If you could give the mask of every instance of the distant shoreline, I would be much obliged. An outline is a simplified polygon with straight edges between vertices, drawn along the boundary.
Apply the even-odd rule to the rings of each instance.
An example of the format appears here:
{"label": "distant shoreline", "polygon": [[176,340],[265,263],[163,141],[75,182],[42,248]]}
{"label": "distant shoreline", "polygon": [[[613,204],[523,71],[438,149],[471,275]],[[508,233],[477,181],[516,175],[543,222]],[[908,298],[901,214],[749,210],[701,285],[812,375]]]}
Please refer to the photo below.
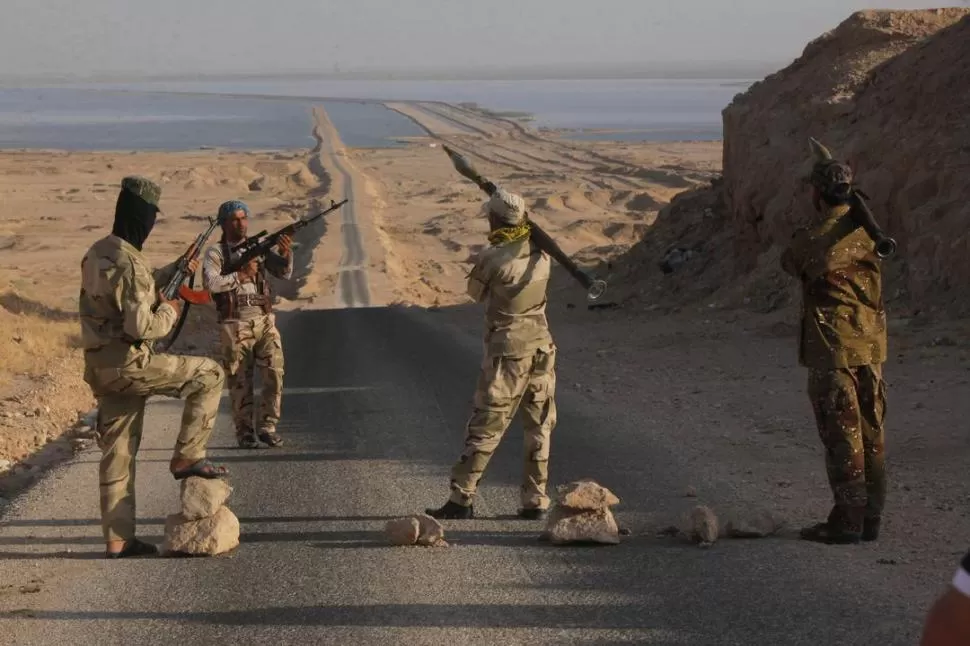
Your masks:
{"label": "distant shoreline", "polygon": [[[143,120],[157,119],[159,124],[151,134],[139,134],[133,139],[112,129],[110,136],[112,143],[107,142],[108,137],[99,134],[96,128],[104,128],[106,115],[94,113],[91,123],[86,126],[81,118],[73,127],[67,122],[59,123],[63,117],[56,114],[52,116],[42,114],[41,119],[47,119],[50,125],[44,126],[44,132],[30,139],[26,136],[19,139],[8,137],[3,139],[7,149],[36,150],[40,148],[74,150],[116,150],[121,149],[145,151],[150,150],[203,150],[207,149],[254,150],[303,148],[309,144],[302,136],[294,135],[292,126],[285,125],[286,119],[279,121],[283,140],[273,137],[267,138],[268,130],[264,127],[252,131],[261,133],[257,136],[235,133],[227,126],[233,119],[216,116],[212,122],[216,130],[202,126],[193,125],[193,115],[191,111],[183,113],[180,108],[169,107],[156,111],[154,102],[149,101],[151,108],[146,108],[143,101],[130,104],[127,100],[117,101],[109,97],[172,97],[212,99],[248,100],[265,101],[293,106],[280,108],[284,114],[306,110],[307,106],[318,104],[330,104],[335,111],[331,116],[336,120],[339,131],[346,128],[340,116],[349,114],[361,124],[364,132],[357,132],[358,137],[351,136],[346,143],[350,148],[394,147],[402,144],[402,137],[409,138],[415,134],[388,125],[386,120],[370,111],[377,106],[385,109],[388,103],[396,103],[448,107],[453,106],[478,113],[488,118],[507,120],[563,140],[596,142],[613,141],[630,143],[688,141],[722,141],[721,123],[705,113],[692,120],[680,116],[652,121],[650,117],[627,119],[598,118],[595,111],[586,115],[585,124],[583,119],[549,119],[542,106],[527,100],[517,108],[516,102],[507,98],[496,102],[500,105],[486,105],[492,96],[487,89],[478,88],[476,97],[467,96],[468,92],[460,89],[454,91],[431,88],[429,94],[447,95],[454,94],[458,100],[424,99],[413,99],[414,92],[394,87],[390,84],[379,83],[372,87],[341,87],[324,85],[320,87],[308,86],[282,87],[280,92],[257,85],[215,88],[201,87],[126,87],[122,86],[49,88],[52,97],[56,97],[58,93],[67,92],[71,95],[80,95],[108,97],[105,105],[134,105],[134,116],[129,119],[122,115],[118,117],[118,123],[130,130],[138,121],[139,111],[144,112]],[[164,143],[160,141],[156,131],[165,127],[165,114],[171,114],[173,119],[189,122],[185,129],[176,131],[176,139],[184,139],[183,132],[201,128],[205,131],[197,138],[198,145],[186,145],[185,141]],[[97,145],[98,140],[75,142],[67,146],[51,140],[50,132],[57,127],[63,128],[66,137],[74,136],[68,128],[74,127],[76,133],[87,127],[91,128],[92,137],[103,136],[108,144],[104,149]],[[44,89],[33,90],[28,88],[12,89],[0,88],[0,92],[23,95],[23,114],[34,114],[33,107],[44,93]],[[728,101],[727,94],[734,92],[726,87],[746,86],[749,82],[740,80],[703,82],[684,80],[687,84],[716,85],[722,87],[717,93],[724,95],[723,100]],[[269,124],[265,109],[258,108],[243,108],[240,114],[244,114],[260,123],[264,122],[274,129],[276,124]],[[219,114],[221,109],[210,107],[199,112],[198,122],[204,122],[211,117],[211,113]],[[575,87],[568,87],[567,93],[575,94],[584,87],[581,83],[578,91]],[[16,124],[17,115],[22,112],[10,112],[11,123]],[[31,118],[38,122],[32,128],[41,128],[42,122],[36,115]],[[676,87],[676,83],[660,81],[669,88]],[[257,145],[246,141],[253,138],[262,140]],[[66,99],[48,99],[49,103],[55,104]],[[553,110],[562,108],[561,102],[554,104]],[[688,87],[684,91],[688,93],[699,91]],[[649,89],[643,99],[649,102]],[[644,114],[649,116],[650,108],[644,108]],[[88,106],[88,100],[84,99],[80,103]],[[149,145],[142,144],[141,140],[149,140]],[[373,141],[374,136],[380,137],[380,142]],[[35,148],[26,144],[40,144]],[[660,110],[671,109],[661,105]],[[351,123],[351,130],[358,126]],[[270,114],[278,112],[274,107]],[[18,105],[15,100],[10,107]],[[409,98],[398,98],[398,94]],[[35,96],[34,91],[43,93]],[[673,89],[675,94],[681,90]],[[294,121],[291,113],[289,120]],[[555,92],[550,96],[559,96]],[[711,107],[711,115],[715,114]]]}
{"label": "distant shoreline", "polygon": [[739,63],[732,66],[728,64],[717,68],[704,65],[675,67],[665,70],[652,70],[631,66],[615,68],[584,68],[576,66],[563,68],[525,68],[517,70],[415,71],[368,71],[339,73],[313,72],[267,73],[235,73],[146,75],[134,73],[98,74],[83,76],[43,75],[0,75],[0,87],[12,87],[37,84],[66,85],[79,85],[109,83],[205,82],[286,81],[361,81],[404,82],[423,81],[442,82],[586,80],[604,80],[729,81],[741,79],[761,80],[789,63]]}

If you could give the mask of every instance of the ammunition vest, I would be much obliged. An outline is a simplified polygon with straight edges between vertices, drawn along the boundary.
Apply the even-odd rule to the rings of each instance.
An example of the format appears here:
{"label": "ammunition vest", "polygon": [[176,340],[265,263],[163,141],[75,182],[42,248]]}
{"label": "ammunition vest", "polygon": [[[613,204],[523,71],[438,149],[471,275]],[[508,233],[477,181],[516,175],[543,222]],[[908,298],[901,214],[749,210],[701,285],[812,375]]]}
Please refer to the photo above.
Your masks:
{"label": "ammunition vest", "polygon": [[[261,307],[264,314],[272,313],[272,296],[269,283],[265,277],[262,259],[259,259],[259,268],[254,278],[257,294],[239,294],[238,289],[212,294],[213,299],[217,310],[219,322],[238,318],[240,307],[253,306]],[[227,244],[223,239],[220,243],[224,264],[231,260],[230,250]]]}

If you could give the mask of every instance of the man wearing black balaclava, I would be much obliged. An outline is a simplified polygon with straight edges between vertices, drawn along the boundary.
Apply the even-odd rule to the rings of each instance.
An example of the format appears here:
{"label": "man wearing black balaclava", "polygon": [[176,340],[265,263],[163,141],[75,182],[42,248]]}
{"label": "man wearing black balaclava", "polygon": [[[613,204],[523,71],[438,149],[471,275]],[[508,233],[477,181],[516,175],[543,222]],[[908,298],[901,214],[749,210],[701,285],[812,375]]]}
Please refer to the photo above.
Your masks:
{"label": "man wearing black balaclava", "polygon": [[[103,455],[100,465],[100,503],[107,558],[157,554],[157,547],[135,538],[135,457],[141,441],[145,402],[152,394],[186,399],[185,412],[169,469],[177,481],[192,476],[215,478],[227,474],[226,469],[206,461],[206,446],[213,428],[225,377],[222,368],[210,358],[156,354],[152,342],[167,335],[178,318],[181,301],[169,301],[156,288],[156,282],[163,283],[175,272],[177,262],[153,273],[141,250],[156,221],[161,188],[146,178],[132,176],[123,178],[111,234],[93,244],[83,258],[79,308],[85,363],[84,377],[98,401],[98,443]],[[199,264],[197,259],[188,266],[193,273]]]}
{"label": "man wearing black balaclava", "polygon": [[809,140],[812,157],[805,166],[815,212],[813,219],[795,233],[781,257],[781,268],[802,283],[802,299],[798,359],[808,372],[808,391],[819,436],[824,447],[826,470],[834,502],[826,520],[803,528],[802,539],[831,544],[849,544],[878,540],[887,491],[885,463],[885,420],[887,390],[882,371],[887,355],[887,317],[882,294],[882,269],[875,243],[853,217],[853,175],[851,167],[833,158],[829,150],[813,139]]}

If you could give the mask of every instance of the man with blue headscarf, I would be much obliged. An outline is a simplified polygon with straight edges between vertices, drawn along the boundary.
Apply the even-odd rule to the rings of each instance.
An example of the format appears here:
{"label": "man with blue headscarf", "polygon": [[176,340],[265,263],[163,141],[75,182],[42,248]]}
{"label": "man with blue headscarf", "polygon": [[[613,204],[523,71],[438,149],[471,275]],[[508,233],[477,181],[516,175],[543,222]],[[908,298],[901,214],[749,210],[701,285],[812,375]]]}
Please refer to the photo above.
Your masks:
{"label": "man with blue headscarf", "polygon": [[[234,260],[241,254],[232,249],[247,238],[249,210],[245,203],[232,199],[219,206],[218,217],[223,234],[219,243],[208,249],[203,266],[204,287],[213,295],[221,329],[223,360],[230,392],[237,443],[243,448],[258,448],[260,440],[272,448],[283,443],[276,429],[281,413],[282,385],[284,370],[282,343],[272,310],[272,295],[266,272],[280,279],[290,279],[293,269],[293,259],[290,236],[281,236],[278,246],[279,253],[270,252],[231,274],[222,275],[224,259]],[[261,401],[258,414],[254,416],[253,372],[255,363],[261,370]]]}

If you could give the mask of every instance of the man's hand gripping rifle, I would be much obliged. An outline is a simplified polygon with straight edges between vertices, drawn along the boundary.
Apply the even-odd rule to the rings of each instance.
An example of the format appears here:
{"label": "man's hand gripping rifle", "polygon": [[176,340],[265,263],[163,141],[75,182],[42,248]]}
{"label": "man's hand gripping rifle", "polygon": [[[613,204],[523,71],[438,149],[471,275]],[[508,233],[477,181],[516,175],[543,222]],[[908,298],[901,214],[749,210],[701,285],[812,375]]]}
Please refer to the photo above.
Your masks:
{"label": "man's hand gripping rifle", "polygon": [[307,226],[321,217],[339,208],[349,200],[345,199],[338,203],[331,199],[331,206],[325,210],[311,217],[294,222],[267,236],[266,229],[249,237],[232,248],[233,253],[242,249],[241,255],[234,260],[225,263],[222,270],[222,275],[228,275],[237,271],[244,267],[253,259],[262,257],[278,244],[279,239],[284,236],[291,236],[297,231]]}
{"label": "man's hand gripping rifle", "polygon": [[191,304],[205,304],[211,301],[211,297],[206,290],[195,290],[184,284],[185,280],[194,276],[194,272],[190,271],[190,266],[200,255],[208,239],[218,225],[217,219],[209,218],[209,227],[203,233],[199,234],[187,252],[179,259],[176,271],[162,290],[164,297],[169,300],[174,300],[177,296]]}

